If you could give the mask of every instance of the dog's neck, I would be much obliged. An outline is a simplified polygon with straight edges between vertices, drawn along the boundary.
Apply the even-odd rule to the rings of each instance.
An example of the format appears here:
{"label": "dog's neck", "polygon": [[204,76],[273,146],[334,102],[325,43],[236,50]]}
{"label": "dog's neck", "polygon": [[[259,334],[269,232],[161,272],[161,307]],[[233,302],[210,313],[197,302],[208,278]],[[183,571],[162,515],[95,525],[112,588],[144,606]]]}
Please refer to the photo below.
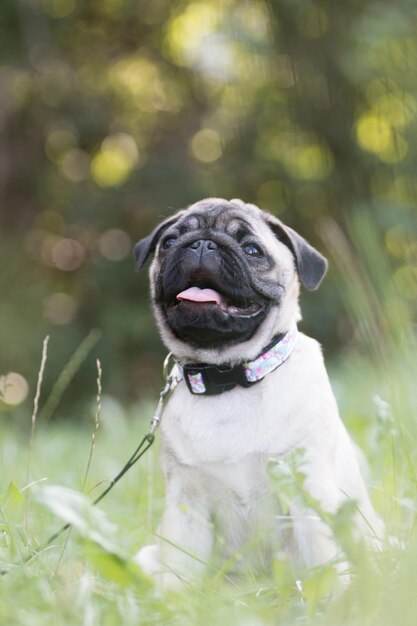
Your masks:
{"label": "dog's neck", "polygon": [[298,334],[297,326],[295,322],[287,333],[277,336],[262,351],[254,360],[243,362],[233,366],[229,365],[195,364],[182,364],[177,360],[178,366],[191,393],[197,395],[217,395],[230,390],[239,385],[247,388],[259,382],[285,362],[291,354],[295,346]]}

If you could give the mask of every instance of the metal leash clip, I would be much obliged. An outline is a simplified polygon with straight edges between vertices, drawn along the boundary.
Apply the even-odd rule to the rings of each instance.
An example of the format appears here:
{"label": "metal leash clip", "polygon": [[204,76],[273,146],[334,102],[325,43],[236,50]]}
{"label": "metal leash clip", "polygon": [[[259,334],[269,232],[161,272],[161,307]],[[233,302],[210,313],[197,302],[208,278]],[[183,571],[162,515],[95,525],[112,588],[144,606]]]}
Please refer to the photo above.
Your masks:
{"label": "metal leash clip", "polygon": [[151,420],[150,430],[148,435],[153,438],[154,433],[158,429],[165,404],[168,397],[177,386],[182,379],[182,375],[174,358],[172,352],[170,352],[165,359],[163,366],[163,376],[166,382],[166,383],[160,393],[159,400],[153,416]]}

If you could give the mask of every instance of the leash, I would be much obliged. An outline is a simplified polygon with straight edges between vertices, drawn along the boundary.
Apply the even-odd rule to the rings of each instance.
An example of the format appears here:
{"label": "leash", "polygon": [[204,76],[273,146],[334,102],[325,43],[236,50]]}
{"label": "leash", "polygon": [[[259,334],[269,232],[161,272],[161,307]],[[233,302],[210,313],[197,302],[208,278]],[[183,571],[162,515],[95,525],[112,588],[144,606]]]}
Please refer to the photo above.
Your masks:
{"label": "leash", "polygon": [[[168,353],[163,365],[163,376],[165,381],[165,385],[161,391],[158,402],[150,423],[150,427],[148,432],[141,441],[134,452],[120,471],[111,481],[108,487],[102,491],[98,497],[92,502],[92,506],[98,504],[115,486],[120,480],[140,459],[154,443],[155,437],[155,433],[159,427],[166,401],[182,379],[182,376],[173,358],[172,353]],[[42,552],[47,548],[66,531],[72,527],[72,523],[67,523],[50,537],[44,544],[35,550],[35,554]],[[13,567],[24,565],[32,559],[33,554],[15,565]],[[1,570],[1,575],[5,575],[9,573],[10,569]]]}

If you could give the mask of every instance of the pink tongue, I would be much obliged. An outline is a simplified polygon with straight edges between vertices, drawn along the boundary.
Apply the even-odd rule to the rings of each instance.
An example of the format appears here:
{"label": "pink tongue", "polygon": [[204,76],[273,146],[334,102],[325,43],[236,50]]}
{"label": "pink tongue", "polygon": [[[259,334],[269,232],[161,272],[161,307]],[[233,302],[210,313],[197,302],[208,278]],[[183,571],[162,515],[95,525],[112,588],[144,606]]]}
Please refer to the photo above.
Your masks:
{"label": "pink tongue", "polygon": [[178,300],[184,300],[196,302],[215,303],[219,305],[223,304],[224,302],[223,298],[219,293],[212,289],[201,289],[197,287],[190,287],[176,296]]}

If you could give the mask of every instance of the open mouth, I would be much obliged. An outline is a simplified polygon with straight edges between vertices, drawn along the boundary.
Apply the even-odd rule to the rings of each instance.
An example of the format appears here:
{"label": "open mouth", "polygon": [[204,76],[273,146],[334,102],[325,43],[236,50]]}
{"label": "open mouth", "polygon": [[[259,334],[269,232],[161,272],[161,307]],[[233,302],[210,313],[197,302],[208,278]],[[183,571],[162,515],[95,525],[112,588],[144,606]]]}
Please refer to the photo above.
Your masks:
{"label": "open mouth", "polygon": [[244,318],[251,318],[256,316],[263,311],[265,307],[262,303],[256,302],[246,302],[243,304],[231,301],[224,295],[210,287],[204,287],[192,286],[176,294],[176,300],[171,306],[177,306],[182,303],[197,307],[202,307],[213,306],[226,315],[229,316]]}
{"label": "open mouth", "polygon": [[261,297],[248,285],[238,283],[238,276],[235,283],[224,280],[225,288],[215,280],[205,277],[193,276],[174,285],[167,284],[159,299],[169,328],[177,337],[188,344],[201,348],[218,348],[234,344],[249,339],[265,318],[270,307],[269,302]]}

